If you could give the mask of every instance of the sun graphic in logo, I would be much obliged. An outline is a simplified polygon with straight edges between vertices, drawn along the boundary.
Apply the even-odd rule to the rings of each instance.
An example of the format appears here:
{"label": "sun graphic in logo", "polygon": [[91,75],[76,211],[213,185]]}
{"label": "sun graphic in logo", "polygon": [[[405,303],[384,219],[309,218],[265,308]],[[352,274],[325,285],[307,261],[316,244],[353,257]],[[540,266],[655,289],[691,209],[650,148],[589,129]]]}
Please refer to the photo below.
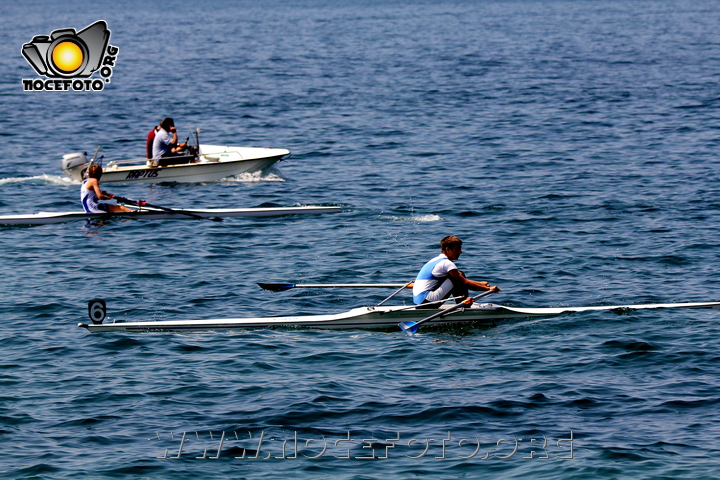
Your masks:
{"label": "sun graphic in logo", "polygon": [[78,70],[82,66],[84,58],[84,54],[79,45],[71,41],[63,41],[55,46],[52,52],[52,62],[57,69],[65,73],[72,73]]}

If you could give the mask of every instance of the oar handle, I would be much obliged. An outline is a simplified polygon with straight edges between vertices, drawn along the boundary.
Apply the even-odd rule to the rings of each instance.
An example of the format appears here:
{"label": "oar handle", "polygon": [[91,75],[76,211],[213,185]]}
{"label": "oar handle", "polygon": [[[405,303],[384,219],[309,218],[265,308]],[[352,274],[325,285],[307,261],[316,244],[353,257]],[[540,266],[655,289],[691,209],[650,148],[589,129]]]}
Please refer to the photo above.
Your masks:
{"label": "oar handle", "polygon": [[109,196],[119,202],[127,204],[135,205],[140,206],[146,205],[146,203],[142,200],[134,200],[124,197],[115,195],[111,195]]}

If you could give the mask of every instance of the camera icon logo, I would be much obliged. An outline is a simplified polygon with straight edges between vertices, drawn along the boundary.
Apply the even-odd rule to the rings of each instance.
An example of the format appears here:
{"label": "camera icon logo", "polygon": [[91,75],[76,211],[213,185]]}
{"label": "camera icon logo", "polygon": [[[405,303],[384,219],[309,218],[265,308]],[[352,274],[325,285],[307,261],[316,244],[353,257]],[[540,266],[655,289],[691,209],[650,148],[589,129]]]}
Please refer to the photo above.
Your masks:
{"label": "camera icon logo", "polygon": [[44,35],[36,36],[22,47],[22,54],[38,74],[51,78],[87,78],[100,68],[110,37],[110,32],[105,21],[99,21],[78,32],[71,28],[54,30],[49,36]]}

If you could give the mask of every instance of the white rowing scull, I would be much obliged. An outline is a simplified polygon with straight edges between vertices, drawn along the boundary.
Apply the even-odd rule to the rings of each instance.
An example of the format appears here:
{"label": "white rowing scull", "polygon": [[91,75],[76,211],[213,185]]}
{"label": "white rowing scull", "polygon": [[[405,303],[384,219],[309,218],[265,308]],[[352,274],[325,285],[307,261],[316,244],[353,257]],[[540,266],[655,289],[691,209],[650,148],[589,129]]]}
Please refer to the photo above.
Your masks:
{"label": "white rowing scull", "polygon": [[[359,307],[343,313],[323,315],[212,319],[204,320],[179,320],[136,322],[117,321],[109,323],[78,324],[91,332],[159,332],[166,331],[179,332],[213,330],[240,330],[274,328],[356,329],[398,329],[398,323],[420,321],[437,312],[456,306],[447,304],[439,309],[421,309],[403,306],[385,306]],[[460,308],[449,314],[429,321],[424,325],[472,325],[491,324],[499,320],[540,317],[552,317],[562,314],[597,311],[614,311],[619,313],[637,310],[670,309],[720,309],[720,302],[701,302],[699,303],[678,303],[602,306],[529,308],[507,306],[489,303]],[[98,300],[90,301],[89,310],[92,320],[102,322],[105,317],[105,303]]]}
{"label": "white rowing scull", "polygon": [[246,208],[202,209],[163,209],[147,207],[143,207],[131,212],[101,213],[69,212],[42,212],[34,214],[0,216],[0,225],[38,225],[60,223],[75,220],[89,220],[115,218],[146,219],[175,219],[204,218],[212,219],[217,218],[248,217],[266,217],[290,215],[330,213],[342,210],[342,206],[296,206],[292,207],[268,207]]}

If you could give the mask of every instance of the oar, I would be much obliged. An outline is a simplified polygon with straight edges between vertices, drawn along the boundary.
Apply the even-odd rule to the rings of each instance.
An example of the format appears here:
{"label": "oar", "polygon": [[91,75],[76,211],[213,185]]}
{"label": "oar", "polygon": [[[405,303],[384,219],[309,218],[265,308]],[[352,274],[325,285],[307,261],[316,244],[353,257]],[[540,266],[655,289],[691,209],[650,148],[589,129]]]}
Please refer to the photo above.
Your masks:
{"label": "oar", "polygon": [[398,324],[402,331],[406,333],[409,337],[413,335],[418,331],[420,325],[436,318],[445,316],[461,308],[468,307],[477,300],[491,294],[495,293],[495,290],[489,290],[479,294],[474,297],[469,297],[457,304],[440,312],[434,314],[417,322],[409,321],[402,322]]}
{"label": "oar", "polygon": [[273,291],[284,291],[296,288],[402,288],[411,288],[411,284],[305,284],[283,283],[257,283],[262,289]]}
{"label": "oar", "polygon": [[408,282],[401,287],[396,291],[389,296],[378,304],[375,306],[380,306],[395,296],[403,290],[407,288],[412,288],[414,284],[414,282]]}
{"label": "oar", "polygon": [[98,145],[94,154],[93,157],[89,163],[87,168],[93,164],[94,163],[98,153],[101,147],[102,146]]}
{"label": "oar", "polygon": [[378,311],[378,315],[383,315],[389,313],[393,313],[401,311],[412,310],[417,310],[421,309],[420,307],[426,308],[430,306],[438,304],[442,304],[452,300],[456,301],[461,300],[466,297],[460,296],[455,297],[448,297],[437,301],[419,304],[420,305],[413,305],[405,307],[384,311]]}
{"label": "oar", "polygon": [[165,211],[172,213],[180,214],[189,216],[193,218],[200,219],[209,220],[222,223],[223,219],[218,217],[207,217],[182,210],[178,210],[160,206],[156,205],[150,204],[142,200],[134,200],[118,196],[111,196],[121,202],[141,206],[145,206]]}

